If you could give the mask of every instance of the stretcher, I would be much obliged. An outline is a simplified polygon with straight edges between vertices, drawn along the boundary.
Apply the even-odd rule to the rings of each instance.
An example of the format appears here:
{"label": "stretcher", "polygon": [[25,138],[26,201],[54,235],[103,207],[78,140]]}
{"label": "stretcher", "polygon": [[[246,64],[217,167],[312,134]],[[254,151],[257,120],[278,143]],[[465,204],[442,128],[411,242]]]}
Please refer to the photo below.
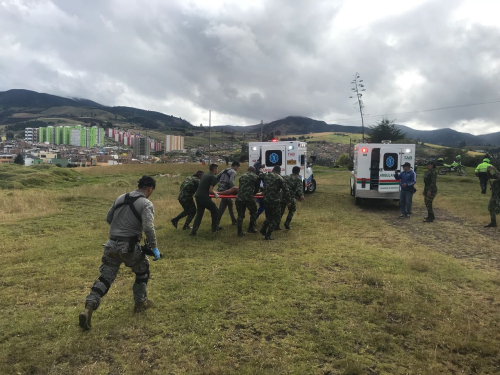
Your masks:
{"label": "stretcher", "polygon": [[[238,196],[234,195],[222,195],[220,194],[218,195],[219,199],[231,198],[235,198]],[[262,199],[263,197],[263,195],[254,195],[254,198],[257,199]],[[214,198],[216,197],[212,194],[210,194],[209,196],[210,198]]]}

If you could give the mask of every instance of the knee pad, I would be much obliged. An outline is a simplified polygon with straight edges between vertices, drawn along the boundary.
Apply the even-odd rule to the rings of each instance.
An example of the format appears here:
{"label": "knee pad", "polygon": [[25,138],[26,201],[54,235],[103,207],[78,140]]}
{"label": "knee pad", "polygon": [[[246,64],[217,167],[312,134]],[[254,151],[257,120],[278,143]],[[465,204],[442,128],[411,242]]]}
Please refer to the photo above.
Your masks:
{"label": "knee pad", "polygon": [[[101,276],[100,276],[96,282],[94,284],[91,289],[93,291],[98,294],[101,298],[105,296],[109,290],[111,285],[108,281]],[[96,284],[99,283],[99,282],[103,284],[105,288],[104,291],[97,287]]]}
{"label": "knee pad", "polygon": [[136,273],[135,283],[140,284],[140,283],[144,283],[147,284],[150,276],[149,270],[145,271],[147,272],[141,273]]}

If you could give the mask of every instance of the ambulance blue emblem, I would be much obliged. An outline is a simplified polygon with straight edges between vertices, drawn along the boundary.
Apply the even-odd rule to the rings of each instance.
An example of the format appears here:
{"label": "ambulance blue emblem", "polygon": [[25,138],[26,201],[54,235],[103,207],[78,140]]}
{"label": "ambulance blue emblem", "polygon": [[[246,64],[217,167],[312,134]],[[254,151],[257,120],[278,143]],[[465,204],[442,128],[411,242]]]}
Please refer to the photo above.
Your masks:
{"label": "ambulance blue emblem", "polygon": [[278,162],[279,158],[279,157],[276,153],[272,153],[269,157],[269,161],[274,164]]}
{"label": "ambulance blue emblem", "polygon": [[395,162],[394,163],[394,158],[391,156],[389,156],[386,160],[386,166],[390,168],[392,168],[393,167]]}

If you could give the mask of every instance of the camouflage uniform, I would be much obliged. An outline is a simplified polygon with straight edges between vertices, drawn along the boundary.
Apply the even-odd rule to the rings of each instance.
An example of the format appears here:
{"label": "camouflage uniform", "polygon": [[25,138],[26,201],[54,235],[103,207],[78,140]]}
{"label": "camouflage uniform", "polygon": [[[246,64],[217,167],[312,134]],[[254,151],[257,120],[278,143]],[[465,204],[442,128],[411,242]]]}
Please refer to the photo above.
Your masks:
{"label": "camouflage uniform", "polygon": [[266,239],[271,239],[271,233],[278,228],[281,217],[281,199],[288,199],[289,191],[288,186],[284,179],[278,173],[266,173],[263,178],[264,180],[264,189],[263,187],[264,203],[266,210],[267,216],[262,229],[261,228],[261,233],[266,236]]}
{"label": "camouflage uniform", "polygon": [[[488,209],[489,212],[491,217],[491,224],[494,224],[496,227],[496,214],[500,214],[500,179],[497,178],[492,184],[491,191],[492,189],[492,195],[489,202]],[[498,177],[498,172],[497,175]]]}
{"label": "camouflage uniform", "polygon": [[289,225],[291,221],[296,210],[296,199],[299,198],[301,199],[304,195],[303,183],[301,177],[295,174],[291,174],[291,175],[284,177],[288,187],[289,191],[288,199],[282,199],[280,222],[284,214],[288,203],[289,205],[288,209],[288,213],[287,217],[285,221],[285,227],[289,230]]}
{"label": "camouflage uniform", "polygon": [[151,248],[157,248],[157,243],[154,226],[154,208],[152,203],[147,199],[142,191],[137,190],[130,193],[130,198],[139,197],[133,204],[137,213],[141,216],[141,221],[134,215],[130,207],[126,205],[114,208],[125,200],[125,194],[119,197],[113,204],[108,212],[106,220],[110,225],[110,238],[104,245],[104,253],[102,259],[102,264],[99,269],[100,275],[98,279],[93,285],[90,293],[86,298],[86,303],[92,303],[95,311],[99,306],[102,298],[107,292],[117,275],[122,262],[136,274],[133,292],[135,304],[140,304],[146,301],[146,289],[149,276],[149,262],[142,250],[139,242],[144,231],[146,235],[147,242]]}
{"label": "camouflage uniform", "polygon": [[[437,177],[437,173],[435,168],[431,168],[433,169],[427,170],[424,174],[424,184],[425,184],[423,193],[424,195],[424,200],[428,213],[427,220],[431,221],[435,219],[434,213],[432,205],[434,199],[437,194],[437,183],[436,185]],[[431,192],[430,196],[428,196],[428,192]]]}
{"label": "camouflage uniform", "polygon": [[248,209],[250,216],[250,222],[248,231],[255,233],[255,228],[257,212],[257,207],[254,196],[258,191],[260,187],[260,178],[254,173],[249,171],[242,175],[239,180],[239,188],[235,203],[238,215],[237,222],[238,230],[238,234],[242,236],[242,227],[246,209]]}
{"label": "camouflage uniform", "polygon": [[200,183],[200,179],[196,176],[187,177],[181,185],[178,197],[179,202],[184,210],[171,221],[175,221],[175,227],[178,221],[184,217],[187,216],[183,229],[187,229],[192,221],[196,214],[196,206],[193,197]]}

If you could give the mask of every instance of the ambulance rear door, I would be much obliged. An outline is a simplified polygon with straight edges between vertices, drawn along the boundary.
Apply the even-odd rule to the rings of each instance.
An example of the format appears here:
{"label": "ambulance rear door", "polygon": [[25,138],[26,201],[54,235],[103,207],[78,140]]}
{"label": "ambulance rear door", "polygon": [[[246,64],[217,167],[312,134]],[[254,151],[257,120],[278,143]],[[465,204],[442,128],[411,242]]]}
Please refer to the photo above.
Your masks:
{"label": "ambulance rear door", "polygon": [[280,166],[281,170],[281,174],[285,173],[286,165],[286,145],[278,145],[270,143],[271,144],[262,146],[261,151],[261,158],[262,162],[265,166],[265,172],[271,172],[275,166]]}
{"label": "ambulance rear door", "polygon": [[402,149],[394,147],[381,147],[380,150],[380,163],[379,184],[378,191],[384,193],[390,193],[399,192],[400,188],[399,185],[399,181],[394,179],[395,171],[400,169],[400,165],[402,164]]}

